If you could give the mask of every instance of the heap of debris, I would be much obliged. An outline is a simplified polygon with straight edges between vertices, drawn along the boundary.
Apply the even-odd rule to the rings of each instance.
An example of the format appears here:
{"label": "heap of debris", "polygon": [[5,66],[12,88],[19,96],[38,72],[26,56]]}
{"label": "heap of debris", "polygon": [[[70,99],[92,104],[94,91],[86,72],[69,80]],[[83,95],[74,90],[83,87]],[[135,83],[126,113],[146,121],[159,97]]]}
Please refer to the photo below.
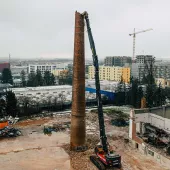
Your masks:
{"label": "heap of debris", "polygon": [[64,145],[63,147],[68,154],[69,154],[70,158],[70,164],[72,168],[72,169],[77,170],[83,169],[84,170],[84,169],[89,170],[97,170],[96,168],[91,162],[89,158],[90,155],[94,154],[94,150],[95,146],[99,143],[99,137],[94,135],[87,135],[86,138],[86,144],[88,149],[86,151],[82,152],[70,151],[70,145],[68,144]]}
{"label": "heap of debris", "polygon": [[70,122],[63,122],[61,123],[49,124],[45,124],[44,127],[44,134],[51,134],[52,132],[65,131],[65,130],[70,128]]}
{"label": "heap of debris", "polygon": [[18,129],[14,128],[14,125],[18,122],[19,118],[18,117],[14,118],[10,116],[9,117],[5,117],[0,119],[0,136],[1,138],[8,137],[16,137],[21,135],[21,131]]}

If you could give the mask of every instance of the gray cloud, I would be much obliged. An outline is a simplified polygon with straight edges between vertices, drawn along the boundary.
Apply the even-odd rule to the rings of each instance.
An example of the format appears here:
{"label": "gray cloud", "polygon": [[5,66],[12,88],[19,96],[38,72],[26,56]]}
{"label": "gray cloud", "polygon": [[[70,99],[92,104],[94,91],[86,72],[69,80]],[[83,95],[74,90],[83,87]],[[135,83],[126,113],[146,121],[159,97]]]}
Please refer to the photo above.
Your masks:
{"label": "gray cloud", "polygon": [[[136,54],[140,54],[144,52],[146,54],[152,54],[159,57],[166,57],[170,56],[170,50],[168,41],[170,37],[170,26],[169,22],[170,14],[169,8],[170,4],[170,0],[144,0],[140,1],[132,0],[121,0],[117,1],[113,0],[59,0],[0,0],[0,57],[6,57],[10,51],[12,56],[21,58],[32,57],[68,57],[73,58],[74,26],[74,14],[76,10],[83,12],[84,10],[88,11],[98,54],[100,58],[110,55],[132,55],[132,38],[128,34],[132,32],[134,28],[142,29],[153,28],[154,30],[149,32],[137,35],[136,42]],[[87,34],[86,36],[86,57],[91,59],[91,52],[89,46]]]}

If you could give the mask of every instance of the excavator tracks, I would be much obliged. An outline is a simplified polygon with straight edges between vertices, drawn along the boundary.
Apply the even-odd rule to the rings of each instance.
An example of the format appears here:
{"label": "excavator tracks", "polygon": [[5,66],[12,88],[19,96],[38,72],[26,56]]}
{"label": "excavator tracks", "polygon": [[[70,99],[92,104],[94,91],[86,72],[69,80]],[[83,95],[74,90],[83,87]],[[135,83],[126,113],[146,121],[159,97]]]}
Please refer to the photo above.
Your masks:
{"label": "excavator tracks", "polygon": [[102,164],[96,156],[90,156],[90,159],[93,164],[100,170],[106,170],[105,166]]}

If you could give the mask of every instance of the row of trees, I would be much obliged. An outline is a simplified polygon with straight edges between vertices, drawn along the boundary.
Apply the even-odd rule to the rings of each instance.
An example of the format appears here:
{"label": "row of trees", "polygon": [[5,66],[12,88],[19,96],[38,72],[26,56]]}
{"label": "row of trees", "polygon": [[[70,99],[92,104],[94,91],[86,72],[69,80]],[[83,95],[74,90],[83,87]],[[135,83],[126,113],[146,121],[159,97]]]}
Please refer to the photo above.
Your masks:
{"label": "row of trees", "polygon": [[3,93],[3,98],[1,95],[0,102],[0,117],[3,117],[9,115],[15,117],[16,115],[23,116],[28,116],[35,112],[36,109],[36,113],[39,113],[41,109],[45,107],[46,109],[50,110],[50,107],[53,107],[57,109],[62,110],[64,109],[63,106],[66,99],[66,96],[62,93],[59,94],[59,95],[52,99],[52,96],[48,96],[47,99],[42,99],[41,101],[37,99],[36,101],[34,100],[30,97],[26,96],[22,96],[17,100],[16,96],[14,95],[16,94],[11,91],[6,91],[4,95]]}
{"label": "row of trees", "polygon": [[[55,83],[55,76],[51,73],[48,71],[45,72],[43,76],[39,70],[38,69],[36,73],[30,73],[28,76],[28,80],[26,80],[26,74],[24,70],[22,72],[21,70],[21,75],[22,85],[23,87],[28,86],[32,87],[41,86],[45,86],[54,85]],[[13,78],[11,72],[11,70],[7,68],[5,68],[2,73],[2,76],[0,78],[3,84],[4,83],[8,83],[12,85],[13,85]],[[59,85],[72,85],[72,74],[68,72],[67,74],[62,74],[59,76],[58,77],[58,81]]]}
{"label": "row of trees", "polygon": [[47,86],[54,85],[55,83],[55,76],[51,73],[49,71],[45,71],[44,75],[41,74],[41,70],[40,72],[38,69],[36,73],[30,73],[28,76],[28,80],[26,83],[25,77],[25,73],[23,70],[21,73],[21,78],[23,86],[27,86],[26,85],[30,87],[43,86]]}
{"label": "row of trees", "polygon": [[170,99],[170,94],[169,96],[170,89],[168,88],[163,89],[160,84],[158,88],[156,85],[157,84],[149,84],[141,85],[137,79],[133,79],[132,78],[130,87],[127,90],[125,83],[120,82],[118,86],[118,89],[116,95],[116,104],[118,105],[123,104],[127,105],[131,105],[136,108],[140,108],[141,106],[141,99],[144,97],[146,100],[146,107],[153,107],[160,106],[164,104],[166,99]]}
{"label": "row of trees", "polygon": [[[30,73],[28,76],[28,80],[26,80],[26,74],[24,70],[22,71],[21,72],[21,77],[22,85],[23,87],[28,86],[32,87],[41,86],[45,86],[54,85],[55,83],[55,76],[51,73],[48,71],[45,72],[43,76],[41,72],[42,71],[37,70],[37,72],[35,73]],[[13,85],[13,78],[11,72],[11,70],[7,68],[5,68],[4,70],[3,68],[1,79],[2,83],[8,83]]]}
{"label": "row of trees", "polygon": [[156,85],[152,67],[153,63],[151,61],[150,66],[147,66],[147,71],[143,74],[143,78],[140,83],[138,80],[139,79],[135,79],[131,78],[130,82],[130,86],[127,90],[125,83],[122,81],[119,83],[117,91],[117,104],[122,103],[131,105],[136,108],[140,108],[141,106],[141,99],[144,97],[146,100],[146,107],[152,108],[151,107],[161,106],[165,104],[166,100],[166,99],[170,99],[170,88],[162,88],[161,84],[159,84],[159,86]]}

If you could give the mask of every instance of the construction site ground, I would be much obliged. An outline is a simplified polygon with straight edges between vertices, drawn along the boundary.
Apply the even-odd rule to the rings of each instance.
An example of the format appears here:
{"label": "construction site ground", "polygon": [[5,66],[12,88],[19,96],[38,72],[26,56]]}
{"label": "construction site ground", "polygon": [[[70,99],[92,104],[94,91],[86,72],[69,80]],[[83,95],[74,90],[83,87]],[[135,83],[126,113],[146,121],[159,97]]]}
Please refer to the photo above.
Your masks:
{"label": "construction site ground", "polygon": [[[0,169],[9,170],[75,170],[98,170],[89,160],[89,156],[93,154],[93,150],[95,145],[99,142],[99,136],[97,114],[93,113],[87,112],[86,121],[87,145],[89,149],[84,152],[76,152],[70,151],[69,147],[70,137],[70,128],[67,128],[58,132],[54,132],[50,135],[44,135],[43,130],[44,126],[48,126],[50,124],[55,124],[62,123],[70,121],[70,113],[56,114],[52,114],[52,116],[46,117],[39,117],[25,120],[18,122],[15,126],[21,130],[22,134],[23,135],[16,138],[12,138],[0,139]],[[130,144],[124,140],[128,138],[128,127],[115,127],[110,124],[111,117],[105,114],[105,123],[108,140],[111,146],[118,153],[122,156],[122,170],[170,170],[170,167],[164,167],[151,158],[141,154],[138,150],[132,148]]]}

